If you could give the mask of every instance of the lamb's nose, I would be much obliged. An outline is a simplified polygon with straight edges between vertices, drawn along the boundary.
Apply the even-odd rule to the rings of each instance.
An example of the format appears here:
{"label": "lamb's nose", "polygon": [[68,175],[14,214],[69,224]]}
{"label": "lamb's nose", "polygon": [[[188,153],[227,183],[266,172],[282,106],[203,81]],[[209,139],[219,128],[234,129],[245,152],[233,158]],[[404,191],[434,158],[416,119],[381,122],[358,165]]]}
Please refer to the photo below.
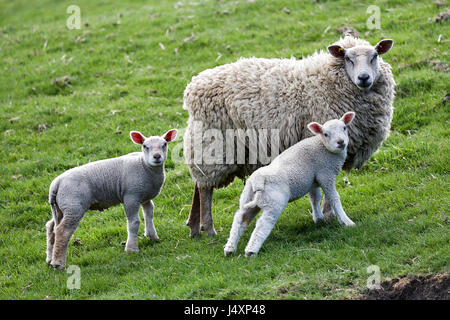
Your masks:
{"label": "lamb's nose", "polygon": [[359,75],[358,78],[360,80],[364,82],[368,80],[370,77],[368,73],[363,73]]}
{"label": "lamb's nose", "polygon": [[338,146],[340,147],[344,147],[344,140],[341,139],[337,141]]}
{"label": "lamb's nose", "polygon": [[161,157],[161,155],[159,154],[155,154],[153,155],[154,159],[159,160]]}

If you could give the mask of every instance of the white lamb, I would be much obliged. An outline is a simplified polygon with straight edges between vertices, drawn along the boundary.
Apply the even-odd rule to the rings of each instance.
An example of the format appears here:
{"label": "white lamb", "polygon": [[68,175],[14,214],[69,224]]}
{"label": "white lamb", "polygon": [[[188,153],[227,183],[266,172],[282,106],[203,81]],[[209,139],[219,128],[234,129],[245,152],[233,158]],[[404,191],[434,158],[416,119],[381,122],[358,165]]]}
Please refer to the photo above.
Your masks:
{"label": "white lamb", "polygon": [[271,231],[281,213],[288,203],[302,197],[309,192],[313,218],[315,222],[324,218],[320,205],[321,193],[319,187],[323,189],[325,197],[336,214],[340,223],[346,226],[353,226],[354,224],[347,216],[342,207],[339,195],[336,190],[336,178],[345,162],[349,140],[347,127],[355,116],[355,112],[346,112],[340,120],[335,119],[326,122],[323,126],[316,122],[308,123],[308,128],[315,136],[302,140],[276,157],[270,165],[258,169],[249,178],[240,197],[240,207],[235,216],[228,241],[224,248],[224,252],[226,256],[235,252],[240,237],[261,208],[263,212],[258,220],[245,251],[246,256],[256,255]]}
{"label": "white lamb", "polygon": [[88,210],[102,210],[123,202],[127,221],[128,238],[124,249],[128,252],[138,251],[137,235],[140,223],[139,216],[139,208],[142,204],[144,214],[145,226],[144,234],[148,239],[155,240],[159,239],[153,224],[153,199],[159,194],[165,179],[164,163],[167,158],[168,150],[167,143],[174,140],[177,134],[177,130],[171,129],[162,136],[154,136],[147,138],[137,131],[130,132],[130,136],[133,142],[142,146],[142,152],[135,152],[120,157],[92,162],[66,171],[52,181],[49,192],[49,202],[51,206],[53,218],[47,222],[47,262],[56,268],[63,269],[65,265],[68,243],[84,214]]}

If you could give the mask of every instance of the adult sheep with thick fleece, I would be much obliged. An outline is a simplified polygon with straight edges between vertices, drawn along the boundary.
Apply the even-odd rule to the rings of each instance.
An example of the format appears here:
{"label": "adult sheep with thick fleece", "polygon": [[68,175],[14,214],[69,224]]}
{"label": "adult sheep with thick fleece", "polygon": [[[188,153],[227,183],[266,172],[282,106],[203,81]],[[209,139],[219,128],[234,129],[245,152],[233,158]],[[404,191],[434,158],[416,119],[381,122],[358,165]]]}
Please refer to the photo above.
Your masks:
{"label": "adult sheep with thick fleece", "polygon": [[278,218],[288,203],[302,197],[308,192],[312,208],[313,221],[323,220],[323,215],[320,207],[321,187],[324,192],[325,197],[335,212],[340,223],[346,226],[354,226],[353,222],[345,213],[341,204],[339,195],[336,189],[336,178],[345,162],[348,142],[348,126],[354,118],[355,112],[348,112],[340,118],[328,121],[322,125],[316,122],[309,123],[308,127],[315,136],[302,140],[276,157],[270,165],[257,169],[248,179],[240,198],[240,207],[235,215],[229,238],[223,250],[226,256],[235,252],[240,237],[259,211],[263,211],[257,222],[245,251],[246,256],[256,255],[273,228]]}
{"label": "adult sheep with thick fleece", "polygon": [[159,240],[153,221],[153,199],[159,194],[165,179],[164,164],[168,154],[168,143],[176,138],[177,130],[173,129],[160,136],[146,137],[137,131],[130,132],[131,140],[135,143],[141,145],[141,152],[135,152],[119,157],[92,162],[66,171],[52,181],[49,191],[49,201],[52,211],[52,219],[46,223],[47,233],[47,262],[57,269],[63,269],[65,265],[68,243],[84,214],[88,210],[103,210],[123,202],[127,221],[128,238],[126,242],[125,251],[130,252],[138,251],[137,235],[140,223],[139,214],[139,207],[142,206],[144,215],[145,225],[144,235],[151,240]]}
{"label": "adult sheep with thick fleece", "polygon": [[[318,52],[301,60],[291,59],[269,59],[249,58],[204,71],[194,78],[185,90],[183,108],[189,111],[188,125],[184,137],[184,155],[195,183],[192,205],[187,223],[190,228],[191,236],[199,235],[202,229],[209,235],[215,235],[211,210],[213,189],[227,186],[236,176],[243,178],[267,163],[241,163],[227,161],[225,151],[221,160],[206,165],[200,156],[194,154],[194,148],[199,139],[203,150],[207,150],[212,141],[208,135],[200,135],[195,132],[195,127],[199,122],[204,133],[211,129],[220,130],[225,138],[227,129],[278,130],[279,140],[279,153],[310,135],[307,125],[314,120],[323,123],[330,119],[339,117],[348,110],[353,110],[357,114],[351,129],[346,161],[343,167],[346,171],[361,167],[380,146],[389,134],[393,111],[394,88],[395,84],[390,66],[378,56],[389,51],[393,44],[393,40],[382,40],[374,47],[368,41],[348,36],[328,47],[328,52]],[[328,219],[333,212],[324,200],[324,213]],[[235,144],[242,143],[249,149],[249,142],[236,140]],[[270,141],[266,148],[270,151]]]}

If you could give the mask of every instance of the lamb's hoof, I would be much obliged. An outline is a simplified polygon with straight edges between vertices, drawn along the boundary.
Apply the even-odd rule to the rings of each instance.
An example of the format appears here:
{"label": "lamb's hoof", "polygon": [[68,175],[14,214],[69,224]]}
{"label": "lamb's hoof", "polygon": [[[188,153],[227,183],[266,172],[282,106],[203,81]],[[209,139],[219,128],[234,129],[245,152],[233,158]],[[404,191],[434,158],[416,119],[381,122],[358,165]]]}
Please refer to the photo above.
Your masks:
{"label": "lamb's hoof", "polygon": [[230,256],[234,254],[234,251],[230,251],[224,250],[224,254],[226,258],[227,257]]}
{"label": "lamb's hoof", "polygon": [[355,226],[355,223],[351,221],[346,223],[345,224],[346,227],[351,227]]}
{"label": "lamb's hoof", "polygon": [[226,245],[224,247],[224,254],[226,257],[232,255],[235,251],[235,249],[230,246]]}
{"label": "lamb's hoof", "polygon": [[253,252],[245,252],[245,256],[248,257],[256,257],[257,255],[257,253]]}
{"label": "lamb's hoof", "polygon": [[160,242],[160,240],[158,236],[143,235],[150,241],[156,242]]}
{"label": "lamb's hoof", "polygon": [[63,270],[65,269],[65,265],[63,263],[55,262],[50,262],[50,264],[54,269],[59,270]]}
{"label": "lamb's hoof", "polygon": [[126,246],[125,251],[125,252],[130,253],[134,253],[139,251],[139,248],[136,246]]}

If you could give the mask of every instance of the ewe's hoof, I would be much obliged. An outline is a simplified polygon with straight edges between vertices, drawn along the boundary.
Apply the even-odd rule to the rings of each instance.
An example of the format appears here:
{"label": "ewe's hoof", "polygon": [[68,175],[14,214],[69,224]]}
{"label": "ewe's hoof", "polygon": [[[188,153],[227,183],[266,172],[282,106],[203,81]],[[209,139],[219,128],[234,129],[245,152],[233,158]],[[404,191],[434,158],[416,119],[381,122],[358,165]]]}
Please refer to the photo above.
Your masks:
{"label": "ewe's hoof", "polygon": [[210,237],[214,237],[218,234],[217,233],[214,229],[213,227],[211,230],[209,230],[205,231],[206,235]]}
{"label": "ewe's hoof", "polygon": [[196,238],[200,236],[201,234],[200,230],[196,229],[191,229],[190,232],[190,238]]}

